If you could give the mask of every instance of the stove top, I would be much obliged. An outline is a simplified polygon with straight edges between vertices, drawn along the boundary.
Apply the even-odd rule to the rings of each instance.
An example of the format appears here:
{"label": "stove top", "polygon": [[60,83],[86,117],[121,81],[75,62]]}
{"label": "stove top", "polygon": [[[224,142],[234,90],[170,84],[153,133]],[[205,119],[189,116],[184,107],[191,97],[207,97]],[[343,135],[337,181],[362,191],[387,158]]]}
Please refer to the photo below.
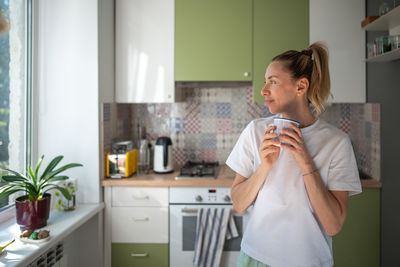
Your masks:
{"label": "stove top", "polygon": [[216,179],[218,175],[219,167],[219,163],[217,162],[207,162],[203,161],[199,162],[192,161],[188,161],[181,169],[179,175],[175,178],[178,179],[189,179],[208,178],[208,179],[212,178]]}

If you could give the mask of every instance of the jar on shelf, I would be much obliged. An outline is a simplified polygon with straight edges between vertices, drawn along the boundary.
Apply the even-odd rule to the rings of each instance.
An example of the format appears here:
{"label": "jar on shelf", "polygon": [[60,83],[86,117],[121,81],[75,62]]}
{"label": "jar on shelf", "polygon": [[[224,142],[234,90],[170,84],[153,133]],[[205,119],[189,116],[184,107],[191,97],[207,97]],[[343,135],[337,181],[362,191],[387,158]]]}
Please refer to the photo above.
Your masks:
{"label": "jar on shelf", "polygon": [[377,55],[380,55],[387,52],[391,51],[391,44],[389,40],[389,36],[383,36],[376,38],[376,40],[375,41],[377,45]]}
{"label": "jar on shelf", "polygon": [[379,7],[379,16],[385,15],[385,14],[389,12],[392,8],[387,2],[383,2]]}
{"label": "jar on shelf", "polygon": [[376,49],[376,55],[380,55],[383,54],[383,37],[378,37],[375,39]]}
{"label": "jar on shelf", "polygon": [[385,36],[381,37],[383,38],[383,51],[384,53],[389,52],[393,49],[392,48],[389,36]]}
{"label": "jar on shelf", "polygon": [[375,57],[377,54],[377,47],[376,43],[372,42],[373,43],[369,43],[367,44],[368,58],[370,58]]}
{"label": "jar on shelf", "polygon": [[391,45],[392,50],[395,50],[400,48],[400,35],[396,35],[392,36],[389,36],[389,41]]}

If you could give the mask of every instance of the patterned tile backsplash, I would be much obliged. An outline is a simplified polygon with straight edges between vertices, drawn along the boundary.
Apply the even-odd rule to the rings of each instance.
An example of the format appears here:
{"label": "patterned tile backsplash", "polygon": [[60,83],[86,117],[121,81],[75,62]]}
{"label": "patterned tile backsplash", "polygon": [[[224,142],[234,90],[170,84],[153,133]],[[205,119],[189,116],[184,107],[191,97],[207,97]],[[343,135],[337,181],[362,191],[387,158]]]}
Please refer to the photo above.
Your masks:
{"label": "patterned tile backsplash", "polygon": [[[168,136],[172,138],[175,163],[182,164],[188,160],[218,161],[224,163],[242,131],[251,120],[261,117],[270,116],[268,109],[263,103],[252,103],[253,91],[251,87],[241,88],[184,88],[184,102],[169,104],[103,104],[103,121],[104,151],[109,151],[112,142],[126,139],[137,140],[137,127],[138,123],[146,128],[148,139],[154,142],[158,136]],[[329,106],[321,117],[350,135],[360,171],[365,175],[380,181],[380,104],[367,103],[365,104],[333,104]]]}

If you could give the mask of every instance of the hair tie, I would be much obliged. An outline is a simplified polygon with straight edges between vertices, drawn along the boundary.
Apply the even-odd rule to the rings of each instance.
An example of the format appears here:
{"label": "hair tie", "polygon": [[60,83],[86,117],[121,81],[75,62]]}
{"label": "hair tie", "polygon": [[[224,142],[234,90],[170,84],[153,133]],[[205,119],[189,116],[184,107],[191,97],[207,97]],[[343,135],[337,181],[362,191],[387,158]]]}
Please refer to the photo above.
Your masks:
{"label": "hair tie", "polygon": [[311,49],[305,49],[307,50],[302,50],[301,53],[308,56],[312,59],[312,55],[313,53]]}

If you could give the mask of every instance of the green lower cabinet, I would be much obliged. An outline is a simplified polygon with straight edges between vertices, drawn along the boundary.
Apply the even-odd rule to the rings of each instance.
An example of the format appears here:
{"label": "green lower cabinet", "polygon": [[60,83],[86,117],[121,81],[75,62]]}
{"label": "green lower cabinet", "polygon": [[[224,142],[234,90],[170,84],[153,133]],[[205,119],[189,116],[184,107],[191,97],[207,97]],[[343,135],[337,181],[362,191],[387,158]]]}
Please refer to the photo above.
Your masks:
{"label": "green lower cabinet", "polygon": [[115,267],[138,266],[139,267],[168,267],[169,263],[169,244],[140,244],[112,243],[112,266]]}
{"label": "green lower cabinet", "polygon": [[335,267],[345,267],[352,266],[373,267],[380,266],[380,189],[375,189],[363,188],[363,192],[359,195],[351,196],[348,203],[348,214],[344,225],[340,233],[333,238],[333,250]]}

